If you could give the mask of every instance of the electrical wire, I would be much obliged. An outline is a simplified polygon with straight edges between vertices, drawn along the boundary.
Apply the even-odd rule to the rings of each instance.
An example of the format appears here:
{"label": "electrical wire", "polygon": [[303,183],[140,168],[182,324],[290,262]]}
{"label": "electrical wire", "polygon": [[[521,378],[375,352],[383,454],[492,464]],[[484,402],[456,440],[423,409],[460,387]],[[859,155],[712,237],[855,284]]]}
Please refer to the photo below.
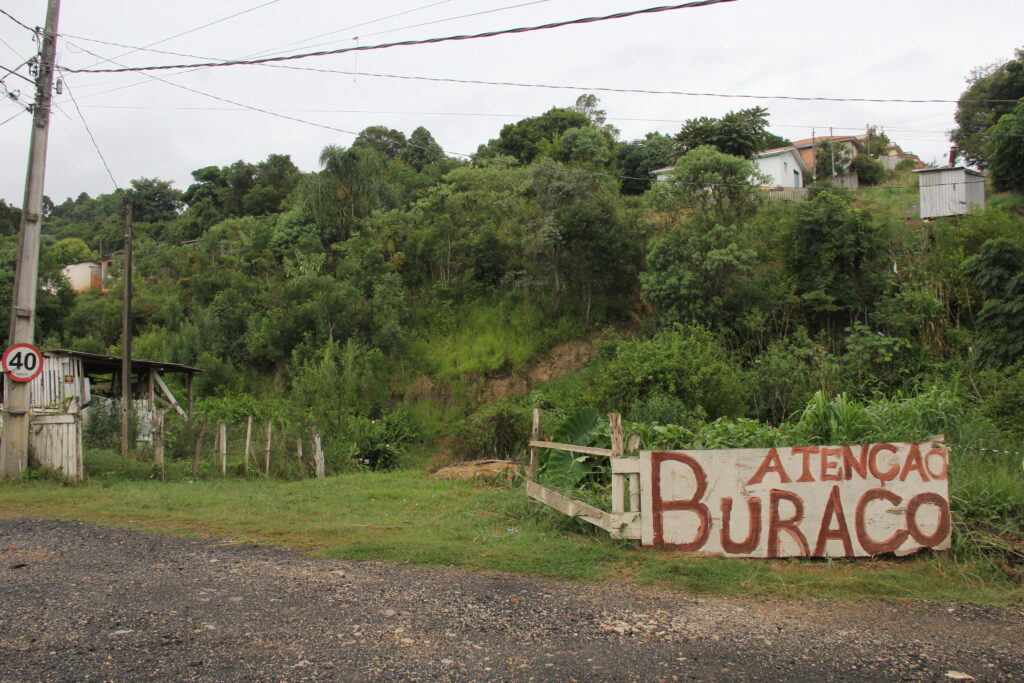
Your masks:
{"label": "electrical wire", "polygon": [[6,72],[4,76],[0,77],[0,82],[4,81],[8,76],[12,75],[16,76],[29,83],[35,85],[34,81],[19,73],[18,70],[31,62],[34,58],[34,57],[27,60],[13,69],[9,69],[0,65],[0,69],[2,69]]}
{"label": "electrical wire", "polygon": [[[127,52],[111,58],[103,59],[99,64],[110,62],[114,63],[115,60],[141,50],[146,50],[154,46],[183,36],[234,18],[276,3],[281,0],[270,0],[261,4],[207,23],[154,42],[140,48],[132,48]],[[73,70],[64,69],[67,71],[74,72]]]}
{"label": "electrical wire", "polygon": [[[418,28],[441,23],[509,10],[547,2],[551,0],[530,0],[532,1],[476,12],[401,27],[374,32],[351,38],[344,40],[349,40],[387,34],[414,28]],[[337,43],[342,41],[335,40],[314,45],[310,45],[305,49],[309,49]]]}
{"label": "electrical wire", "polygon": [[19,20],[6,11],[0,8],[0,13],[6,16],[14,22],[32,33],[36,33],[36,29],[30,27]]}
{"label": "electrical wire", "polygon": [[26,111],[28,110],[23,109],[17,112],[13,115],[4,121],[0,122],[0,126],[2,126],[16,118]]}
{"label": "electrical wire", "polygon": [[113,174],[100,148],[92,131],[73,94],[69,84],[65,76],[63,83],[74,106],[98,155],[99,156],[106,171],[116,189],[121,189]]}
{"label": "electrical wire", "polygon": [[654,7],[617,13],[603,16],[581,18],[528,27],[521,27],[491,31],[480,33],[393,42],[375,45],[360,46],[282,56],[200,63],[135,67],[123,67],[116,69],[67,69],[72,73],[110,73],[143,72],[163,70],[203,68],[244,65],[254,65],[372,50],[470,40],[525,33],[558,28],[627,18],[640,15],[695,8],[734,2],[738,0],[692,0],[694,1],[675,5]]}

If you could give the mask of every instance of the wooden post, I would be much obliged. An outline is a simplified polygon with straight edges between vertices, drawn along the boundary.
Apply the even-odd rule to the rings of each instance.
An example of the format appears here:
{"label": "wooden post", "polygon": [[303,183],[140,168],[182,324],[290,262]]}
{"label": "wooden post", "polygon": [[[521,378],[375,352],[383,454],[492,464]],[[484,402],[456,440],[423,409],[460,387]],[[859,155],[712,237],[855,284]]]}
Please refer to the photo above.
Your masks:
{"label": "wooden post", "polygon": [[132,240],[133,206],[131,193],[127,193],[123,198],[124,220],[124,233],[122,291],[122,337],[121,360],[121,454],[123,460],[131,448],[132,406],[132,371],[131,356],[132,340],[131,311],[132,287]]}
{"label": "wooden post", "polygon": [[201,455],[202,444],[207,426],[207,420],[204,418],[201,425],[195,447],[195,452],[191,472],[191,476],[193,477],[197,476]]}
{"label": "wooden post", "polygon": [[313,429],[312,441],[314,470],[315,477],[320,478],[325,477],[325,470],[324,455],[322,449],[321,440],[315,425]]}
{"label": "wooden post", "polygon": [[[608,415],[610,427],[612,458],[622,458],[624,450],[621,415],[617,413],[612,413]],[[612,489],[611,500],[613,513],[618,514],[625,511],[625,475],[619,474],[612,474]]]}
{"label": "wooden post", "polygon": [[270,467],[271,441],[272,437],[272,420],[268,420],[265,433],[265,443],[264,466],[264,474],[269,477]]}
{"label": "wooden post", "polygon": [[305,474],[305,470],[303,460],[303,450],[301,437],[296,439],[296,453],[297,469],[299,476],[303,476]]}
{"label": "wooden post", "polygon": [[[529,481],[536,482],[537,472],[537,448],[531,445],[529,451],[529,456],[528,477]],[[531,441],[539,440],[540,436],[540,408],[533,408],[532,419]]]}
{"label": "wooden post", "polygon": [[220,471],[222,476],[226,475],[227,453],[227,429],[225,421],[221,421],[219,425],[220,462]]}
{"label": "wooden post", "polygon": [[217,466],[217,455],[219,451],[220,445],[220,435],[221,437],[219,425],[215,432],[214,439],[213,447],[211,453],[211,470],[215,470]]}
{"label": "wooden post", "polygon": [[187,388],[187,409],[188,421],[191,422],[193,415],[194,387],[193,389],[193,375],[189,373],[186,380]]}
{"label": "wooden post", "polygon": [[251,451],[251,442],[253,422],[253,416],[248,416],[245,442],[243,466],[244,474],[247,476],[249,472],[249,466]]}
{"label": "wooden post", "polygon": [[[629,508],[629,512],[640,512],[640,475],[635,473],[628,475],[628,484],[630,501]],[[627,451],[630,457],[637,457],[640,445],[640,436],[637,434],[632,434],[628,441]]]}
{"label": "wooden post", "polygon": [[165,480],[165,420],[166,410],[161,409],[156,412],[153,439],[154,465],[158,469],[161,480]]}

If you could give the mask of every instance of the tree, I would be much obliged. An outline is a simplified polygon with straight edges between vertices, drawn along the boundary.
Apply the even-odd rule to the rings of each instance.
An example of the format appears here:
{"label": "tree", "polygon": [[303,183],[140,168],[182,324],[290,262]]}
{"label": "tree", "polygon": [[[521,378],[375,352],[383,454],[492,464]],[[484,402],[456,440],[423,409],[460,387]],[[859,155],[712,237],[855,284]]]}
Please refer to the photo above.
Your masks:
{"label": "tree", "polygon": [[0,236],[14,235],[18,233],[20,226],[21,210],[14,206],[7,205],[5,201],[0,198]]}
{"label": "tree", "polygon": [[676,137],[680,153],[686,153],[701,146],[708,145],[715,147],[720,152],[748,159],[752,159],[758,151],[771,148],[771,144],[780,140],[776,135],[769,138],[768,127],[768,111],[761,106],[728,113],[721,118],[701,117],[687,120]]}
{"label": "tree", "polygon": [[442,161],[445,157],[444,151],[425,127],[420,126],[416,128],[410,136],[408,144],[401,154],[401,159],[417,171],[421,171],[427,166]]}
{"label": "tree", "polygon": [[1024,193],[1024,96],[1012,111],[1013,112],[1002,115],[997,123],[986,132],[987,141],[985,147],[989,169],[994,189],[1001,191],[1012,191]]}
{"label": "tree", "polygon": [[551,145],[557,136],[572,128],[593,126],[587,114],[568,108],[553,107],[542,115],[528,118],[503,126],[497,139],[491,141],[480,149],[484,156],[496,154],[511,156],[523,163],[530,163]]}
{"label": "tree", "polygon": [[885,283],[884,236],[881,227],[869,212],[853,207],[847,194],[834,191],[820,191],[809,200],[798,205],[795,218],[784,239],[784,261],[796,281],[797,290],[812,313],[822,315],[827,323],[836,313],[848,322],[850,314],[864,311],[876,301]]}
{"label": "tree", "polygon": [[849,171],[856,174],[860,185],[865,186],[873,186],[878,185],[884,181],[887,175],[885,167],[865,153],[859,153],[849,162]]}
{"label": "tree", "polygon": [[814,169],[815,179],[827,179],[846,174],[852,161],[852,156],[847,145],[832,139],[823,139],[815,146],[815,164]]}
{"label": "tree", "polygon": [[986,148],[989,138],[989,131],[1003,115],[1010,112],[1024,95],[1024,47],[1015,50],[1015,57],[1008,61],[973,69],[967,80],[968,88],[961,94],[954,117],[957,125],[950,134],[950,138],[967,162],[983,169],[988,166]]}
{"label": "tree", "polygon": [[351,147],[363,147],[372,149],[385,159],[392,159],[399,158],[408,146],[408,142],[405,135],[401,131],[377,125],[368,127],[361,131],[353,143]]}
{"label": "tree", "polygon": [[172,220],[177,217],[183,205],[182,198],[182,192],[172,187],[172,181],[165,181],[154,178],[139,178],[131,181],[133,210],[134,220],[138,222],[158,223]]}
{"label": "tree", "polygon": [[600,100],[593,94],[588,93],[578,97],[573,107],[575,111],[585,114],[590,120],[593,126],[610,134],[613,139],[617,139],[619,131],[615,126],[607,123],[607,112],[600,108]]}
{"label": "tree", "polygon": [[551,152],[551,157],[557,161],[596,169],[606,167],[614,157],[614,142],[609,134],[592,127],[569,129],[557,137]]}
{"label": "tree", "polygon": [[653,180],[651,173],[655,170],[672,164],[677,156],[673,137],[656,132],[646,134],[645,138],[618,144],[618,159],[623,175],[621,190],[623,194],[632,195],[642,194],[649,189]]}
{"label": "tree", "polygon": [[746,159],[723,153],[711,146],[705,145],[692,150],[682,157],[670,173],[667,182],[656,184],[652,191],[652,202],[657,209],[671,211],[688,208],[704,221],[729,226],[755,214],[762,203],[763,197],[757,186],[768,183],[769,179],[758,171],[754,163]]}
{"label": "tree", "polygon": [[864,152],[870,157],[875,159],[886,154],[891,143],[891,141],[882,129],[876,126],[872,125],[867,128],[866,136],[863,141]]}
{"label": "tree", "polygon": [[1014,364],[1019,361],[1024,351],[1024,264],[1024,248],[1017,242],[1004,238],[988,240],[976,255],[967,260],[962,267],[964,273],[986,300],[977,319],[980,335],[977,347],[978,359],[981,365],[991,367]]}

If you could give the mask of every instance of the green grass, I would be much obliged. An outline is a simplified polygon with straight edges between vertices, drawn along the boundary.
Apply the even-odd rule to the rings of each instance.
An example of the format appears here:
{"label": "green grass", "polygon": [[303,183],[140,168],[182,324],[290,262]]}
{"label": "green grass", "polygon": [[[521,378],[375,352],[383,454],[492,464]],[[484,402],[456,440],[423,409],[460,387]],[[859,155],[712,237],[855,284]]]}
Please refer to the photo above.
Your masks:
{"label": "green grass", "polygon": [[163,533],[267,544],[323,556],[456,566],[582,581],[626,581],[704,594],[809,597],[850,600],[910,599],[957,600],[1000,605],[1024,605],[1024,588],[985,562],[929,554],[906,559],[843,561],[839,562],[728,560],[641,549],[545,508],[530,507],[520,485],[501,487],[445,481],[417,472],[358,473],[322,479],[289,482],[216,477],[167,482],[126,480],[125,476],[146,475],[149,465],[130,461],[126,473],[113,473],[74,485],[39,477],[0,483],[0,515],[39,517],[80,521]]}
{"label": "green grass", "polygon": [[572,336],[572,324],[565,322],[551,323],[546,320],[546,313],[538,304],[479,301],[468,304],[435,323],[434,329],[424,333],[413,345],[413,356],[420,358],[432,376],[443,381],[460,379],[470,375],[483,375],[512,370],[523,370],[539,353],[559,340]]}

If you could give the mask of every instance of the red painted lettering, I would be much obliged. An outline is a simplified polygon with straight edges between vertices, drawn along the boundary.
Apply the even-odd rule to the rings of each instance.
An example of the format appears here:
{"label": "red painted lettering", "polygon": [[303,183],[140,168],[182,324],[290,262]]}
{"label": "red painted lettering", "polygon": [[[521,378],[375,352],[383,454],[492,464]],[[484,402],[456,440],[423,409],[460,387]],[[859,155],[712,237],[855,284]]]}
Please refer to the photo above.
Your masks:
{"label": "red painted lettering", "polygon": [[[806,539],[797,527],[804,517],[804,505],[802,499],[793,492],[779,489],[772,489],[770,493],[768,536],[768,557],[780,557],[780,531],[786,531],[799,545],[802,556],[807,556],[809,551]],[[788,500],[794,507],[793,515],[788,519],[781,519],[779,512],[779,503],[783,500]]]}
{"label": "red painted lettering", "polygon": [[[827,540],[838,540],[842,542],[844,551],[843,556],[850,557],[854,555],[854,551],[841,501],[839,486],[833,486],[826,505],[813,555],[817,557],[825,557]],[[832,528],[833,518],[836,522],[836,529]]]}
{"label": "red painted lettering", "polygon": [[929,477],[925,469],[918,444],[912,442],[900,476],[900,481],[905,481],[908,475],[912,471],[917,471],[923,483],[929,481]]}
{"label": "red painted lettering", "polygon": [[843,446],[843,457],[844,479],[848,481],[852,479],[853,472],[855,473],[862,479],[867,479],[867,465],[868,445],[860,445],[860,451],[859,460],[855,459],[852,450],[849,446]]}
{"label": "red painted lettering", "polygon": [[[711,518],[707,506],[699,502],[707,491],[707,479],[706,474],[698,462],[688,454],[662,451],[655,451],[651,456],[653,535],[654,545],[685,551],[697,551],[707,542],[711,529]],[[680,463],[690,468],[694,478],[696,486],[693,496],[687,500],[671,500],[667,501],[662,498],[662,489],[661,480],[663,463],[672,461]],[[699,524],[694,540],[687,543],[664,543],[664,513],[668,511],[692,511],[698,516]]]}
{"label": "red painted lettering", "polygon": [[755,496],[747,500],[749,520],[748,532],[745,540],[741,542],[734,542],[731,537],[731,529],[733,498],[725,497],[721,499],[722,526],[720,532],[721,546],[726,553],[741,554],[751,553],[759,544],[762,524],[762,507],[761,500]]}
{"label": "red painted lettering", "polygon": [[880,488],[874,488],[865,492],[858,502],[855,515],[855,527],[858,539],[861,545],[868,554],[875,555],[895,551],[905,540],[910,533],[903,528],[895,532],[887,539],[880,541],[875,541],[868,535],[867,524],[865,517],[868,504],[876,500],[885,500],[895,507],[902,501],[901,497],[889,490]]}
{"label": "red painted lettering", "polygon": [[761,483],[767,473],[772,472],[776,473],[779,477],[781,483],[791,483],[791,479],[786,472],[782,464],[776,448],[770,448],[767,454],[755,473],[746,483],[747,486]]}
{"label": "red painted lettering", "polygon": [[819,451],[820,447],[816,446],[810,446],[806,447],[795,447],[791,449],[793,455],[802,454],[802,472],[798,482],[813,482],[814,480],[810,472],[810,456]]}
{"label": "red painted lettering", "polygon": [[880,452],[886,451],[892,453],[898,452],[898,448],[891,444],[886,443],[884,444],[876,444],[871,448],[869,458],[869,468],[872,476],[878,479],[882,482],[893,480],[899,475],[900,468],[898,463],[893,463],[892,468],[884,472],[879,472],[877,457]]}
{"label": "red painted lettering", "polygon": [[[821,447],[821,458],[820,481],[841,481],[841,476],[838,470],[840,463],[838,459],[843,450],[841,447]],[[830,460],[835,457],[837,460]]]}
{"label": "red painted lettering", "polygon": [[[924,547],[932,547],[939,544],[946,539],[950,531],[950,515],[948,503],[943,497],[936,493],[926,492],[912,497],[908,504],[906,512],[908,530],[911,536]],[[916,518],[920,505],[931,504],[938,508],[939,517],[936,529],[931,535],[927,535],[922,532]]]}
{"label": "red painted lettering", "polygon": [[[941,448],[932,448],[924,456],[925,467],[928,473],[933,479],[940,480],[946,479],[948,475],[948,454],[946,450]],[[931,469],[931,464],[933,457],[937,457],[941,466],[937,472]]]}

